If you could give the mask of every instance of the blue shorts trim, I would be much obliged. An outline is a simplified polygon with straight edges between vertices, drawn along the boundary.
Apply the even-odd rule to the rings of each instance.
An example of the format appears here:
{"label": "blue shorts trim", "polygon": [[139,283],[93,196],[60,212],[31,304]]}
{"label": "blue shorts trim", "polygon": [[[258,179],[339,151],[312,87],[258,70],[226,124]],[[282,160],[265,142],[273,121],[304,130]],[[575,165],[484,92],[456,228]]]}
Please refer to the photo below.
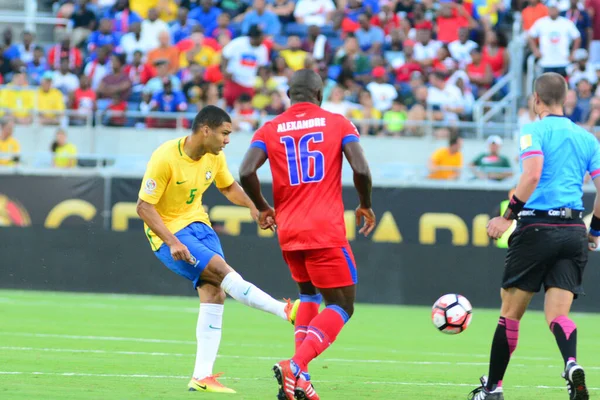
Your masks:
{"label": "blue shorts trim", "polygon": [[167,268],[193,282],[194,289],[200,285],[200,276],[212,258],[217,255],[224,259],[223,251],[218,237],[214,230],[205,224],[199,222],[195,222],[175,233],[175,236],[185,245],[196,260],[195,266],[184,261],[177,261],[173,260],[168,246],[164,243],[155,254],[157,257]]}
{"label": "blue shorts trim", "polygon": [[358,280],[356,267],[355,266],[353,261],[345,247],[342,250],[348,264],[348,268],[349,268],[353,283],[356,284]]}

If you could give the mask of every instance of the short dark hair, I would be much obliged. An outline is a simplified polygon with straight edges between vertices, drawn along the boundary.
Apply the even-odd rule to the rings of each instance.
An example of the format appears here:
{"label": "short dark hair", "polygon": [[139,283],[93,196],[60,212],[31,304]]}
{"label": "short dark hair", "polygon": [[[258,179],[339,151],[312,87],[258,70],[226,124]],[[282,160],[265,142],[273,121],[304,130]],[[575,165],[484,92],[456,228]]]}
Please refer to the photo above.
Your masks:
{"label": "short dark hair", "polygon": [[241,103],[247,103],[252,101],[252,97],[250,94],[246,93],[242,93],[238,98],[238,101]]}
{"label": "short dark hair", "polygon": [[232,122],[230,117],[228,113],[222,109],[215,106],[210,105],[201,109],[198,113],[194,119],[192,126],[192,132],[194,133],[198,131],[202,126],[207,126],[212,129],[215,129],[227,122],[230,123]]}
{"label": "short dark hair", "polygon": [[549,106],[558,105],[563,105],[566,95],[568,89],[566,80],[562,75],[553,72],[549,72],[543,74],[536,79],[534,85],[534,91],[538,96],[542,103]]}
{"label": "short dark hair", "polygon": [[452,134],[454,135],[450,135],[449,142],[449,146],[451,146],[456,145],[461,138],[461,136],[457,134]]}

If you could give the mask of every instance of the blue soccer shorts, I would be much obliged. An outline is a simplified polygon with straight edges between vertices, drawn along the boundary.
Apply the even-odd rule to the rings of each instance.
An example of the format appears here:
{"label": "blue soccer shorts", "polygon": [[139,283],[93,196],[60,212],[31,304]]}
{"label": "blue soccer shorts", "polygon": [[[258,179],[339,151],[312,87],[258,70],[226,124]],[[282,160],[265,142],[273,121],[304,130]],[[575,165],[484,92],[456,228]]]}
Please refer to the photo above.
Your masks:
{"label": "blue soccer shorts", "polygon": [[170,249],[166,244],[162,244],[158,251],[154,253],[160,261],[171,270],[179,275],[184,277],[193,282],[194,289],[200,285],[200,276],[212,258],[217,255],[224,259],[224,254],[218,237],[212,228],[201,222],[195,222],[175,233],[175,236],[187,247],[191,254],[196,260],[195,266],[183,260],[176,261],[171,257]]}

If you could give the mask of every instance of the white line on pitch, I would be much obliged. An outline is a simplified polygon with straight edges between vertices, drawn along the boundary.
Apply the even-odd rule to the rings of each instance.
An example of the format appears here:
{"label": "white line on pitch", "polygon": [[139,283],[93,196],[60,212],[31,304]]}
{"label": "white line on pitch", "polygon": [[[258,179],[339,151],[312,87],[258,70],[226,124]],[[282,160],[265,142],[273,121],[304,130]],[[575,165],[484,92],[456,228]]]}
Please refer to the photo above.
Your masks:
{"label": "white line on pitch", "polygon": [[[27,337],[50,338],[55,338],[77,340],[106,341],[116,341],[129,342],[150,343],[174,344],[195,345],[196,341],[147,338],[125,337],[101,336],[55,334],[20,332],[0,332],[0,335],[7,336]],[[413,353],[422,356],[434,356],[453,357],[476,358],[482,358],[487,359],[490,355],[478,354],[448,353],[435,352],[424,352],[420,353]],[[283,348],[288,349],[290,346],[278,344],[247,344],[229,343],[225,342],[220,345],[226,347],[271,348]],[[555,361],[557,358],[516,356],[514,359],[518,360],[541,361]],[[389,349],[385,353],[402,354],[411,354],[414,352]],[[337,347],[337,349],[347,351],[357,350],[364,351],[364,349],[351,348],[347,347]]]}
{"label": "white line on pitch", "polygon": [[[0,371],[0,375],[45,375],[71,377],[104,377],[127,378],[170,379],[189,379],[189,376],[169,375],[126,374],[102,374],[86,373],[64,372],[33,372],[11,371]],[[429,386],[469,387],[475,387],[477,384],[437,382],[439,383],[429,382],[411,382],[389,381],[371,381],[361,382],[353,381],[350,383],[359,384],[386,385]],[[515,388],[541,389],[557,389],[564,390],[564,386],[549,386],[542,385],[538,386],[512,386]],[[219,379],[234,380],[254,380],[269,380],[272,378],[248,378],[224,377]],[[348,381],[313,380],[316,383],[348,384]],[[588,390],[600,390],[600,388],[592,387],[588,387]]]}

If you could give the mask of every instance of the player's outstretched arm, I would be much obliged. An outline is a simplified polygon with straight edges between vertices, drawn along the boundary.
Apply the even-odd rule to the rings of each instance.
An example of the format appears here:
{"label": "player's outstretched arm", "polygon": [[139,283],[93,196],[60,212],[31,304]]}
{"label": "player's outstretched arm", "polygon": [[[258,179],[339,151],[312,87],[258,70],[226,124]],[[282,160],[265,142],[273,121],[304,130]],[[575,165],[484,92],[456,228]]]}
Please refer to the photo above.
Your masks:
{"label": "player's outstretched arm", "polygon": [[264,164],[267,159],[267,155],[261,148],[251,147],[246,154],[239,171],[241,185],[258,210],[262,212],[270,209],[270,206],[262,194],[259,180],[257,174],[257,170]]}
{"label": "player's outstretched arm", "polygon": [[153,205],[143,200],[138,198],[136,209],[137,212],[140,217],[153,232],[170,248],[172,256],[174,260],[183,260],[191,263],[192,259],[191,254],[185,245],[183,245],[175,235],[169,231]]}
{"label": "player's outstretched arm", "polygon": [[354,184],[359,196],[360,205],[356,210],[356,219],[357,225],[360,225],[361,220],[364,219],[364,225],[358,232],[366,236],[371,233],[376,224],[376,218],[374,213],[371,208],[371,200],[372,180],[369,166],[363,151],[362,147],[358,141],[352,141],[347,143],[343,147],[343,152],[351,167],[354,173]]}
{"label": "player's outstretched arm", "polygon": [[250,209],[253,216],[257,215],[257,211],[254,204],[240,185],[234,180],[233,184],[225,188],[219,188],[220,192],[232,203],[236,205],[246,207]]}

